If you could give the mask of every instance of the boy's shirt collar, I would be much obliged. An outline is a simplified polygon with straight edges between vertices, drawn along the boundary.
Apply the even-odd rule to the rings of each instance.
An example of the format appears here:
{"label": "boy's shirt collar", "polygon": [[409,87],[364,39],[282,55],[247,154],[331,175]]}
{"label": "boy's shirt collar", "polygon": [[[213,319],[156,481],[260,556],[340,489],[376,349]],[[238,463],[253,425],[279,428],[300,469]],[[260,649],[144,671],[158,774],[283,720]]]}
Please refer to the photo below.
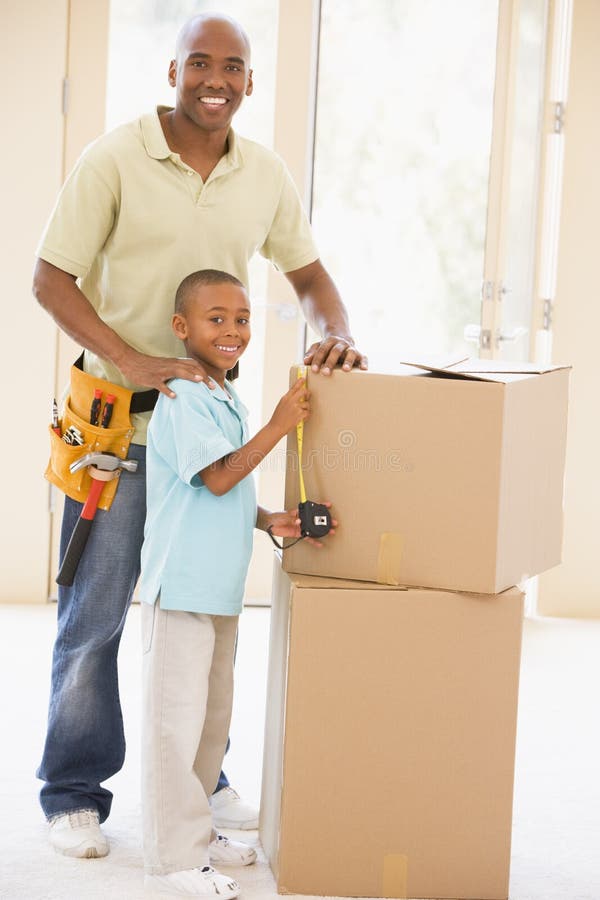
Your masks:
{"label": "boy's shirt collar", "polygon": [[231,386],[227,380],[225,382],[225,388],[221,387],[217,382],[213,380],[214,388],[207,388],[210,394],[216,399],[221,400],[226,402],[230,402],[235,399]]}
{"label": "boy's shirt collar", "polygon": [[227,403],[242,419],[248,419],[249,411],[240,399],[233,385],[226,379],[224,389],[213,380],[214,388],[209,388],[203,381],[202,383],[209,395],[215,400]]}

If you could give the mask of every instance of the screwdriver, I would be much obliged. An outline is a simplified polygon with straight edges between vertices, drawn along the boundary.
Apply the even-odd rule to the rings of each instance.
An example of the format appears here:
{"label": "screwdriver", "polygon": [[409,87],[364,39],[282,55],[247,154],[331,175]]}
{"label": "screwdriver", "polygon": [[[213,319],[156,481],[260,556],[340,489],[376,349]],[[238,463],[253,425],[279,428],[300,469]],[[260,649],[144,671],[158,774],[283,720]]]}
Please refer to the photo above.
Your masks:
{"label": "screwdriver", "polygon": [[90,424],[97,427],[99,418],[102,394],[102,390],[98,388],[94,392],[94,398],[91,405],[90,412]]}
{"label": "screwdriver", "polygon": [[115,395],[107,394],[107,396],[102,415],[101,426],[103,428],[108,428],[112,415],[114,404],[115,399]]}

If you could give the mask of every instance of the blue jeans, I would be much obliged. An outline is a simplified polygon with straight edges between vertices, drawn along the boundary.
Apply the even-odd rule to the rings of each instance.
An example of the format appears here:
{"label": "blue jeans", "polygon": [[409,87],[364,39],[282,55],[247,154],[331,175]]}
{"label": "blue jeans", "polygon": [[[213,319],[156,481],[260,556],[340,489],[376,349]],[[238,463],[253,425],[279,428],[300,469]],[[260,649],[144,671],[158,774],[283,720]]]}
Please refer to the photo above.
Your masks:
{"label": "blue jeans", "polygon": [[[42,760],[36,776],[45,782],[40,793],[41,806],[48,819],[63,813],[80,809],[96,809],[102,823],[110,813],[112,793],[100,785],[122,768],[125,755],[125,741],[118,685],[117,654],[129,604],[138,578],[146,508],[145,487],[145,447],[131,444],[128,456],[139,462],[137,473],[122,472],[116,496],[109,511],[98,510],[72,586],[59,588],[57,636],[54,647],[47,733]],[[62,526],[60,553],[62,559],[83,505],[66,498]],[[221,772],[218,788],[227,785],[226,776]]]}

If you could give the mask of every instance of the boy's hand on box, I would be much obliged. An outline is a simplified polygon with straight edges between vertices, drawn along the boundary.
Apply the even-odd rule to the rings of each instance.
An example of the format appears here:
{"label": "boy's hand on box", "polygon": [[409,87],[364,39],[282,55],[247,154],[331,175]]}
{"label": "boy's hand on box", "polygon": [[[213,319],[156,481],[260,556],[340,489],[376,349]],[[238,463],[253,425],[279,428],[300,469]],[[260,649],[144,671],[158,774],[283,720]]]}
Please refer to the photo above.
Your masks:
{"label": "boy's hand on box", "polygon": [[[285,538],[301,538],[300,521],[298,514],[298,508],[293,510],[280,512],[270,513],[265,516],[265,530],[270,529],[274,536]],[[323,547],[323,542],[313,538],[307,537],[306,541],[316,547]],[[332,527],[327,536],[335,534],[335,527],[339,522],[332,518]],[[327,502],[323,504],[329,508],[331,507],[331,503]]]}
{"label": "boy's hand on box", "polygon": [[269,423],[278,430],[282,437],[295,428],[299,422],[306,420],[310,414],[309,393],[306,388],[306,379],[298,379],[286,394],[279,401]]}

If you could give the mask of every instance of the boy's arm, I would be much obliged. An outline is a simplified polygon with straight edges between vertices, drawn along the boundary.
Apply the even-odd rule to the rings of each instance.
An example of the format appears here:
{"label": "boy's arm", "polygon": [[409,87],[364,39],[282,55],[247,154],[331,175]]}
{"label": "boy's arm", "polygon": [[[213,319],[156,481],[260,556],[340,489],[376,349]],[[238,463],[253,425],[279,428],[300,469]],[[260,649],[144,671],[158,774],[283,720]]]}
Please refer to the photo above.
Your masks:
{"label": "boy's arm", "polygon": [[[266,532],[268,528],[273,526],[273,514],[265,508],[259,505],[258,504],[257,509],[256,528]],[[297,517],[297,509],[289,512],[290,519],[290,523],[297,521],[299,523],[300,521]]]}
{"label": "boy's arm", "polygon": [[280,400],[269,422],[249,441],[238,450],[224,456],[198,472],[205,486],[215,495],[220,496],[226,493],[254,470],[279,441],[301,421],[307,418],[309,413],[306,386],[304,379],[299,379],[289,391]]}
{"label": "boy's arm", "polygon": [[[301,538],[301,533],[300,527],[301,521],[299,517],[297,508],[292,510],[279,512],[271,512],[258,505],[257,512],[256,527],[260,530],[266,531],[270,529],[272,535],[285,538]],[[323,546],[320,540],[312,538],[306,538],[307,542],[315,546],[319,547]],[[332,523],[333,527],[328,534],[335,534],[335,527],[338,523],[336,519],[332,519]],[[327,501],[324,505],[331,508],[331,503]]]}

